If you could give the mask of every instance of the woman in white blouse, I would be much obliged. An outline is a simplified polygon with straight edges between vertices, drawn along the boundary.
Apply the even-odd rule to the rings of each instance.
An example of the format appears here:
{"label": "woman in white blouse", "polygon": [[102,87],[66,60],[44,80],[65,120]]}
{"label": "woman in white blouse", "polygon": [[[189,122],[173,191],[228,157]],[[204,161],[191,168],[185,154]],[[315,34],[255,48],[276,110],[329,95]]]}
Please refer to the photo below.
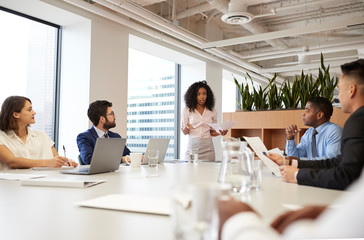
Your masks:
{"label": "woman in white blouse", "polygon": [[214,95],[211,89],[207,84],[205,80],[204,81],[196,82],[189,87],[184,97],[186,105],[183,111],[182,127],[181,129],[184,134],[189,135],[189,139],[185,159],[188,159],[191,149],[198,149],[199,157],[202,160],[215,161],[215,154],[212,137],[220,135],[226,135],[227,130],[217,132],[208,125],[217,123],[217,113],[214,108],[215,100]]}
{"label": "woman in white blouse", "polygon": [[45,132],[31,129],[29,125],[35,123],[34,115],[36,114],[32,107],[30,99],[20,96],[10,96],[3,102],[0,114],[0,169],[5,167],[14,168],[48,167],[77,166],[77,163],[65,157],[59,156],[54,146],[54,143]]}

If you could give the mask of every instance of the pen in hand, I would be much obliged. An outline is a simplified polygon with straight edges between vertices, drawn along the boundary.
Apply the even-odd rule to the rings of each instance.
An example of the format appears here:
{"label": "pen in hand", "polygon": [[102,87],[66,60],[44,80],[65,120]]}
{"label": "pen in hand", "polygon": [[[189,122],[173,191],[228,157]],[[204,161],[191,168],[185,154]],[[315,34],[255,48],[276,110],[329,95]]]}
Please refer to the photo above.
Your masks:
{"label": "pen in hand", "polygon": [[[63,147],[64,157],[67,158],[66,154],[66,150],[64,144]],[[70,164],[67,160],[67,165],[70,166]]]}

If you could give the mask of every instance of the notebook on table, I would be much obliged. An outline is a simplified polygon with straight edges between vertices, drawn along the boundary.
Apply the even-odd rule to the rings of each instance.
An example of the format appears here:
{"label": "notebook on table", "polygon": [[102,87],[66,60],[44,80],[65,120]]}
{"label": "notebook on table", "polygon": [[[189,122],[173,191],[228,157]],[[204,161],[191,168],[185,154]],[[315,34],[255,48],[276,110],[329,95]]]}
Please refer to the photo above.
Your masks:
{"label": "notebook on table", "polygon": [[170,140],[171,139],[163,139],[151,138],[148,143],[144,158],[143,159],[142,164],[148,164],[148,158],[147,154],[148,150],[158,150],[159,152],[158,159],[158,163],[162,162],[164,160],[168,147]]}
{"label": "notebook on table", "polygon": [[122,155],[125,147],[126,139],[120,138],[98,138],[95,146],[91,161],[90,166],[85,168],[80,168],[72,170],[64,170],[60,172],[68,174],[78,174],[87,175],[114,171],[119,169],[120,164]]}

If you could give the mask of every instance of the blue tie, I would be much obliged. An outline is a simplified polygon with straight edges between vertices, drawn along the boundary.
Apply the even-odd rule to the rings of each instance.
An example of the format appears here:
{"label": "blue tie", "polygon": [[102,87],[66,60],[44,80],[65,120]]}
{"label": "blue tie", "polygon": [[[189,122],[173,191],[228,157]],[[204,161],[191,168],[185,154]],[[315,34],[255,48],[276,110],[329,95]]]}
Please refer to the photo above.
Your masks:
{"label": "blue tie", "polygon": [[312,156],[314,157],[318,157],[317,149],[316,144],[316,135],[319,133],[315,130],[317,129],[314,129],[312,135]]}

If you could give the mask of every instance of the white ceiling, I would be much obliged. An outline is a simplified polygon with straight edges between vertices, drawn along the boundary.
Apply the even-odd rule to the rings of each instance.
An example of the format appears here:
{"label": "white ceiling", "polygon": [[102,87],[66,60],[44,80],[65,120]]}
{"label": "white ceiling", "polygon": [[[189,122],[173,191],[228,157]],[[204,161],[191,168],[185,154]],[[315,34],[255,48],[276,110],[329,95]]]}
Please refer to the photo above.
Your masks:
{"label": "white ceiling", "polygon": [[[244,3],[246,8],[241,11],[246,11],[254,16],[253,20],[249,23],[241,25],[232,25],[222,22],[221,16],[229,12],[229,0],[104,0],[87,0],[86,2],[92,6],[129,19],[138,24],[158,31],[186,44],[222,59],[227,62],[250,72],[269,77],[276,73],[283,78],[300,74],[301,70],[317,74],[319,65],[320,53],[324,54],[325,64],[330,64],[331,72],[340,75],[339,65],[364,57],[364,0],[282,0],[278,1],[270,0],[237,0],[232,2]],[[74,3],[81,0],[63,0]]]}

